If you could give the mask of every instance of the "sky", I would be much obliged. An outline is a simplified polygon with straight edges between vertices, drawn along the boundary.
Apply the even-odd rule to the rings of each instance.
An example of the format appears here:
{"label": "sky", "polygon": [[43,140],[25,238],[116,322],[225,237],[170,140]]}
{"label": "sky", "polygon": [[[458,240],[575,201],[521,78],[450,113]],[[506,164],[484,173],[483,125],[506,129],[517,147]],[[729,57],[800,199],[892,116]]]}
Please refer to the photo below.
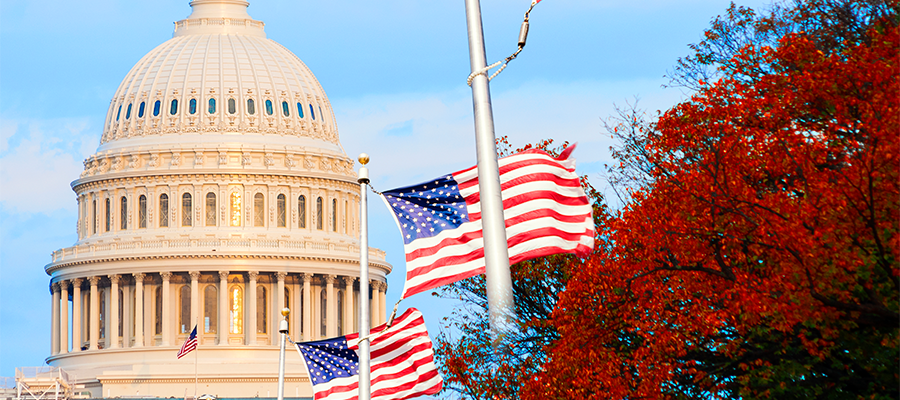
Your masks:
{"label": "sky", "polygon": [[[189,0],[102,0],[80,1],[42,0],[0,0],[0,343],[0,376],[13,377],[16,367],[43,365],[50,351],[51,297],[43,267],[51,261],[50,252],[76,243],[76,198],[69,185],[83,169],[82,161],[96,151],[109,101],[126,73],[147,52],[172,37],[173,23],[190,14]],[[365,1],[251,0],[249,15],[265,22],[267,35],[296,54],[316,75],[334,108],[342,145],[350,158],[368,152],[371,184],[380,190],[409,185],[472,166],[476,162],[471,90],[466,84],[469,64],[464,1]],[[544,0],[533,11],[526,49],[490,84],[496,136],[507,136],[514,148],[546,138],[577,143],[578,171],[602,189],[612,140],[604,131],[603,121],[615,114],[615,108],[635,104],[651,113],[667,109],[690,96],[683,89],[663,87],[678,58],[686,56],[715,16],[725,13],[729,3],[724,0]],[[500,60],[515,50],[520,25],[531,0],[494,0],[481,4],[488,63]],[[405,272],[401,235],[385,207],[370,193],[369,245],[386,251],[394,270],[389,276],[388,305],[394,305],[401,293]],[[433,337],[454,304],[421,293],[403,301],[401,308],[421,308]],[[738,3],[760,9],[768,2],[748,0]]]}

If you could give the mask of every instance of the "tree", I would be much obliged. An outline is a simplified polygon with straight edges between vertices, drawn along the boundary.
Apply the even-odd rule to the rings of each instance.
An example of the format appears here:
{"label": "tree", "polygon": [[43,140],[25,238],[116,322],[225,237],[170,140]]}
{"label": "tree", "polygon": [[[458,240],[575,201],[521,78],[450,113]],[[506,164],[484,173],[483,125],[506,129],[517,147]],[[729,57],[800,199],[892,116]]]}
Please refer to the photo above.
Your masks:
{"label": "tree", "polygon": [[519,393],[522,398],[891,398],[900,397],[900,328],[900,235],[900,172],[900,32],[895,15],[867,22],[864,33],[840,38],[829,28],[784,34],[775,45],[738,46],[728,61],[698,60],[699,65],[721,64],[716,82],[697,79],[698,92],[689,100],[664,113],[656,122],[644,125],[635,117],[620,126],[624,146],[619,150],[621,182],[630,183],[626,206],[602,228],[610,247],[574,270],[551,318],[559,336],[546,350],[548,360]]}

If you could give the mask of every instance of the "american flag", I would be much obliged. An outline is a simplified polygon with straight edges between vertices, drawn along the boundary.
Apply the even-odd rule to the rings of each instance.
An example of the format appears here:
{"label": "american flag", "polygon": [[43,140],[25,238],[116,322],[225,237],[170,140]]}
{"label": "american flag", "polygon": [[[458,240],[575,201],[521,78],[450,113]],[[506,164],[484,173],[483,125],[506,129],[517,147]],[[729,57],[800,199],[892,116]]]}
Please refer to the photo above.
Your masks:
{"label": "american flag", "polygon": [[[402,233],[405,245],[407,276],[402,298],[486,272],[481,217],[477,167],[467,169],[416,185],[383,192],[382,198],[391,210]],[[593,228],[592,209],[575,172],[575,160],[568,158],[575,146],[570,146],[556,159],[541,150],[529,150],[499,159],[500,180],[510,263],[552,254],[565,253],[588,254],[593,246]]]}
{"label": "american flag", "polygon": [[[370,380],[371,400],[400,400],[425,395],[435,394],[441,390],[442,380],[433,362],[432,344],[425,327],[424,319],[418,310],[411,308],[395,319],[390,329],[384,324],[371,329],[373,336],[370,346]],[[314,400],[349,400],[358,399],[359,370],[358,333],[317,341],[297,343],[297,348],[305,363],[313,388]]]}
{"label": "american flag", "polygon": [[190,335],[186,340],[181,348],[178,353],[177,358],[179,359],[197,348],[198,341],[197,340],[197,327],[196,324]]}

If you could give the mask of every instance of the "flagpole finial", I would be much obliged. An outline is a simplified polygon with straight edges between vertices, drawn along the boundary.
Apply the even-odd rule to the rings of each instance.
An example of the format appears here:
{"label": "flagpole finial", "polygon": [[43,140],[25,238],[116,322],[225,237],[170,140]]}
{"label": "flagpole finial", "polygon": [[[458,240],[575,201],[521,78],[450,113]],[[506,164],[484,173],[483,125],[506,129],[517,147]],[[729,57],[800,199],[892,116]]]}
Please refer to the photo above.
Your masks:
{"label": "flagpole finial", "polygon": [[359,162],[363,165],[367,165],[370,160],[369,155],[366,153],[361,153],[358,158]]}
{"label": "flagpole finial", "polygon": [[290,309],[288,308],[284,308],[281,310],[281,314],[285,317],[287,317],[289,315],[290,311]]}

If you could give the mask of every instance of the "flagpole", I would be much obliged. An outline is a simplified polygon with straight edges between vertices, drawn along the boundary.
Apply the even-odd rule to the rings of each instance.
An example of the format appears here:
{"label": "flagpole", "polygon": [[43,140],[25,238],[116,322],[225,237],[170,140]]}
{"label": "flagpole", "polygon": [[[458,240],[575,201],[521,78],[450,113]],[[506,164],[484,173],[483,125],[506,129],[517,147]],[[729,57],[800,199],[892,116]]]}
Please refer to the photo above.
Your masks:
{"label": "flagpole", "polygon": [[[486,285],[494,350],[499,351],[500,340],[514,314],[514,304],[510,274],[506,230],[501,192],[492,109],[487,73],[481,73],[474,77],[471,84],[473,97],[479,190],[482,218],[486,268]],[[480,4],[479,0],[465,0],[470,60],[470,66],[473,73],[483,70],[486,65],[486,58]]]}
{"label": "flagpole", "polygon": [[[358,157],[362,166],[359,171],[358,181],[360,185],[360,259],[359,334],[360,338],[366,338],[369,334],[369,308],[368,247],[367,206],[367,185],[369,181],[367,165],[369,161],[369,157],[365,152]],[[369,339],[364,339],[359,344],[359,391],[358,396],[359,400],[370,400],[370,358]]]}
{"label": "flagpole", "polygon": [[287,318],[289,314],[290,310],[285,307],[281,311],[283,318],[280,322],[279,329],[281,342],[280,345],[279,368],[278,377],[277,400],[284,400],[284,386],[285,364],[285,350],[286,336],[288,332],[288,323]]}
{"label": "flagpole", "polygon": [[[197,341],[197,345],[195,349],[194,348],[195,356],[195,391],[194,400],[198,399],[197,398],[198,386],[198,356],[199,350],[200,336],[198,333]],[[198,329],[198,325],[196,319],[195,322],[195,330]]]}

